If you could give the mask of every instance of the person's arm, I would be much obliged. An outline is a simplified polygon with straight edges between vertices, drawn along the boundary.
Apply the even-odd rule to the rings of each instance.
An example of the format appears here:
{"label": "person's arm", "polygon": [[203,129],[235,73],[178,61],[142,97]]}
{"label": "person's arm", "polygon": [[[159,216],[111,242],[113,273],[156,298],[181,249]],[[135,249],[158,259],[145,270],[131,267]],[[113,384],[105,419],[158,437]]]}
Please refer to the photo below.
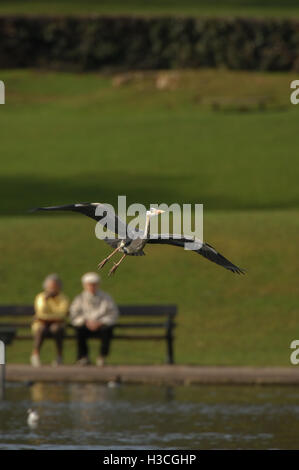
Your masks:
{"label": "person's arm", "polygon": [[70,309],[70,319],[73,326],[79,327],[84,325],[85,321],[84,314],[82,306],[82,300],[80,295],[75,298],[71,304]]}
{"label": "person's arm", "polygon": [[55,307],[55,313],[56,313],[63,317],[66,317],[69,311],[70,304],[69,300],[66,296],[62,295],[59,301]]}
{"label": "person's arm", "polygon": [[118,307],[117,306],[112,298],[108,295],[107,296],[104,301],[105,303],[105,312],[100,321],[101,321],[102,324],[107,326],[111,326],[115,324],[119,315]]}
{"label": "person's arm", "polygon": [[48,316],[50,312],[45,297],[44,293],[42,292],[35,297],[34,306],[35,314],[35,318],[41,318],[41,319]]}

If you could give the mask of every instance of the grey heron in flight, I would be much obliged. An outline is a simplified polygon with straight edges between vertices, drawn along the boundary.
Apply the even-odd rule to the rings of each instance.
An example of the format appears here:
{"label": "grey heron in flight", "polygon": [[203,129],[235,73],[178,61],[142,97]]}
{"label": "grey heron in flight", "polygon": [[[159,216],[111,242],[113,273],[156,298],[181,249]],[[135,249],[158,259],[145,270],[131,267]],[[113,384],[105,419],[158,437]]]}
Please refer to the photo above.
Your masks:
{"label": "grey heron in flight", "polygon": [[[114,273],[126,256],[138,256],[145,255],[143,249],[146,244],[165,244],[184,247],[186,243],[194,242],[197,249],[192,250],[213,262],[229,270],[234,273],[245,274],[244,270],[233,264],[218,252],[210,245],[199,240],[189,236],[167,235],[155,235],[154,238],[150,238],[150,219],[164,212],[155,208],[151,208],[146,213],[146,220],[144,232],[142,236],[134,234],[123,220],[115,214],[112,218],[109,214],[108,207],[100,203],[80,203],[75,204],[45,207],[39,207],[31,210],[31,212],[40,211],[71,211],[81,213],[99,222],[103,225],[107,225],[108,228],[112,227],[116,235],[121,232],[127,234],[126,238],[111,238],[107,237],[103,240],[112,247],[113,251],[104,259],[99,263],[98,268],[100,269],[117,253],[121,251],[122,255],[118,262],[111,268],[108,274],[110,276]],[[95,210],[101,205],[101,215],[97,215],[98,211]]]}

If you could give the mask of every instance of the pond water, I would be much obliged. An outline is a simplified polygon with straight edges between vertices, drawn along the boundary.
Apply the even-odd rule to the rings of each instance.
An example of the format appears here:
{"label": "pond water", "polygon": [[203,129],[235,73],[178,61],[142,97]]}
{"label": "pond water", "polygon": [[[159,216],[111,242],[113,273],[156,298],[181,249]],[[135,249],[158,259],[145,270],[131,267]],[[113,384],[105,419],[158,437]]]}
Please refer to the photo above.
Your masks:
{"label": "pond water", "polygon": [[[181,386],[169,387],[146,385],[122,385],[117,388],[110,388],[105,385],[93,384],[51,384],[37,383],[32,385],[7,383],[6,399],[0,403],[0,449],[204,449],[299,449],[299,387],[281,386]],[[36,429],[30,429],[27,424],[27,410],[30,406],[39,412],[40,422]]]}

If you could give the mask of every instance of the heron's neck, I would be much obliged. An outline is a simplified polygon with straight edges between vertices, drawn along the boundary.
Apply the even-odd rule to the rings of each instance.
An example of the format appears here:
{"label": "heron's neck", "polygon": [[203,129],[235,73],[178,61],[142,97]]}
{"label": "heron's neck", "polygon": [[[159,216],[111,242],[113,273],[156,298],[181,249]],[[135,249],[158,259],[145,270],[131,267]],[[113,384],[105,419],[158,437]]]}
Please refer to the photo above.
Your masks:
{"label": "heron's neck", "polygon": [[148,238],[149,233],[150,229],[150,216],[148,215],[146,215],[146,222],[144,231],[143,238]]}

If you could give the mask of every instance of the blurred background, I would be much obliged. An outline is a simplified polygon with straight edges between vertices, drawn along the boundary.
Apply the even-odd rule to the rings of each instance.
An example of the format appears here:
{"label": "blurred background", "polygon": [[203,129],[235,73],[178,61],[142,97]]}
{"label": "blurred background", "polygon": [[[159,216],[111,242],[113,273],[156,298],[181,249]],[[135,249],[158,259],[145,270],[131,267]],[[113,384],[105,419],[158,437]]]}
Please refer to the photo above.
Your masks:
{"label": "blurred background", "polygon": [[[242,0],[220,1],[190,0],[128,1],[0,1],[0,78],[6,85],[6,104],[0,107],[1,174],[0,239],[0,304],[30,304],[40,290],[43,278],[50,272],[58,272],[64,280],[65,291],[71,298],[79,292],[81,273],[94,270],[109,249],[95,237],[93,222],[79,215],[27,215],[30,207],[88,201],[98,201],[116,204],[118,195],[126,195],[129,203],[204,203],[204,239],[236,264],[247,269],[247,276],[236,276],[194,254],[171,247],[147,247],[147,257],[127,260],[114,278],[107,278],[107,270],[102,270],[103,286],[120,304],[177,304],[176,359],[177,363],[237,365],[289,365],[290,342],[298,337],[299,263],[298,254],[299,151],[298,130],[299,107],[290,103],[290,82],[299,78],[299,6],[297,1]],[[164,345],[115,342],[110,363],[163,363]],[[7,351],[9,362],[29,362],[30,343],[15,342]],[[44,362],[50,361],[53,345],[48,341],[42,352]],[[66,361],[74,361],[74,345],[68,344]]]}

